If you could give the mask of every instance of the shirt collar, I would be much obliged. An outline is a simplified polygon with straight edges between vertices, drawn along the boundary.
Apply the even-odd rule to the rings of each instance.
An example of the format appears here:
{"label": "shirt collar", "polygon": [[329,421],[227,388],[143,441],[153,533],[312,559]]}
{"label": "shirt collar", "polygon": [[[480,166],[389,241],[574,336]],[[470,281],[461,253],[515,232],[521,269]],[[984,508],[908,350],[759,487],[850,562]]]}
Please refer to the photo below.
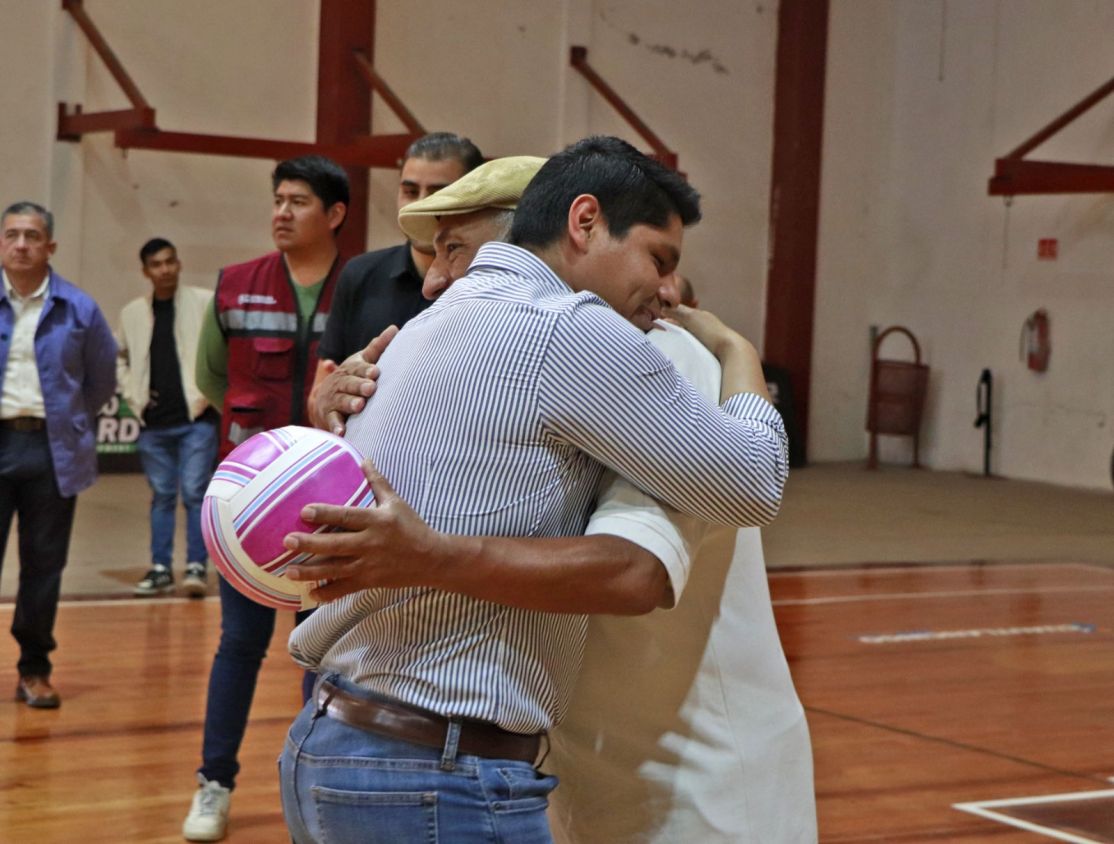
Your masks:
{"label": "shirt collar", "polygon": [[530,281],[540,291],[558,294],[567,294],[572,292],[571,288],[545,263],[533,253],[518,246],[500,242],[490,242],[480,247],[475,258],[469,268],[468,273],[491,269],[511,272]]}
{"label": "shirt collar", "polygon": [[48,266],[45,277],[38,287],[27,297],[22,296],[14,288],[5,271],[0,268],[0,276],[2,276],[5,294],[10,299],[16,299],[22,301],[45,297],[50,280],[51,272]]}
{"label": "shirt collar", "polygon": [[396,254],[392,255],[388,265],[390,277],[395,279],[402,278],[409,278],[421,284],[422,278],[413,260],[410,243],[406,242],[395,250]]}

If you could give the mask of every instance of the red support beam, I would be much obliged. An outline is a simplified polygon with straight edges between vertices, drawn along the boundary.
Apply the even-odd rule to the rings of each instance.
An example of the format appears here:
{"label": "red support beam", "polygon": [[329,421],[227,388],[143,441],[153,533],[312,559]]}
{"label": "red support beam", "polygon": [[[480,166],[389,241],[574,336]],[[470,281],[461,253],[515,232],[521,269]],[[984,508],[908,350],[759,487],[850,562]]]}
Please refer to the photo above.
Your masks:
{"label": "red support beam", "polygon": [[[348,146],[358,137],[365,137],[371,134],[371,97],[352,55],[357,50],[372,60],[376,12],[374,0],[320,0],[316,141],[322,145]],[[346,168],[349,176],[351,195],[346,222],[339,235],[338,244],[342,255],[349,257],[366,251],[368,220],[369,167],[337,158]],[[408,143],[401,148],[391,146],[391,159],[377,158],[372,166],[395,166]]]}
{"label": "red support beam", "polygon": [[1024,160],[1026,155],[1114,92],[1114,77],[1096,89],[1005,156],[995,161],[995,175],[988,180],[988,194],[1003,196],[1053,194],[1099,193],[1114,193],[1114,166]]}
{"label": "red support beam", "polygon": [[136,110],[150,109],[150,105],[146,100],[117,57],[86,12],[82,0],[62,0],[62,9],[68,12],[82,30],[92,46]]}
{"label": "red support beam", "polygon": [[1004,158],[996,160],[995,175],[989,181],[988,191],[990,195],[1016,196],[1014,195],[1097,193],[1114,192],[1114,166],[1091,165]]}
{"label": "red support beam", "polygon": [[1114,78],[1108,81],[1011,152],[1004,158],[1011,159],[1019,159],[1064,128],[1114,91]]}
{"label": "red support beam", "polygon": [[807,460],[807,446],[813,334],[827,40],[829,0],[782,0],[779,7],[774,116],[774,136],[770,212],[770,248],[763,358],[766,362],[789,370],[802,456]]}
{"label": "red support beam", "polygon": [[367,54],[361,50],[355,50],[353,55],[358,67],[368,86],[378,94],[399,119],[410,133],[418,136],[426,134],[426,130],[417,119],[374,68]]}
{"label": "red support beam", "polygon": [[357,168],[382,167],[394,168],[413,139],[412,135],[384,135],[358,138],[346,144],[329,144],[275,140],[259,138],[159,131],[122,130],[116,132],[115,140],[117,147],[126,148],[269,159],[276,161],[311,154],[324,155],[347,167]]}
{"label": "red support beam", "polygon": [[57,140],[79,141],[82,135],[89,132],[112,131],[131,129],[152,129],[156,128],[154,108],[137,108],[114,111],[84,113],[80,105],[76,105],[73,112],[68,112],[65,103],[58,103],[58,119]]}
{"label": "red support beam", "polygon": [[676,153],[669,149],[665,144],[619,95],[587,62],[587,47],[573,45],[570,49],[570,64],[587,79],[592,86],[651,147],[655,158],[674,169],[678,169],[678,161]]}
{"label": "red support beam", "polygon": [[[328,156],[345,167],[351,184],[347,220],[337,239],[342,257],[356,255],[366,250],[368,215],[369,167],[396,168],[408,147],[424,130],[372,67],[375,19],[375,0],[320,0],[316,143],[310,143],[245,137],[162,131],[156,127],[155,113],[85,10],[82,0],[62,0],[62,6],[73,18],[133,105],[133,109],[84,114],[79,104],[69,113],[65,103],[58,103],[58,140],[77,141],[87,132],[114,131],[116,147],[279,160],[313,154]],[[371,97],[366,85],[370,83],[402,118],[410,133],[370,136]]]}

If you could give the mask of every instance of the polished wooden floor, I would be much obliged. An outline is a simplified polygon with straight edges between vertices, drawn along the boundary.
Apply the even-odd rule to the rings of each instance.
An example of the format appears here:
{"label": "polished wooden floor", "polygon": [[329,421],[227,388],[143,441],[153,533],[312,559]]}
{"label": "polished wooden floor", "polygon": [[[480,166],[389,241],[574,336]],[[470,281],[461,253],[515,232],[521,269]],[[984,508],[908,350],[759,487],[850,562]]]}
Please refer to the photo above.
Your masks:
{"label": "polished wooden floor", "polygon": [[[1027,818],[1028,831],[954,806],[1010,799],[1114,791],[1114,715],[1114,570],[1103,564],[1053,563],[846,567],[772,573],[770,582],[782,637],[813,733],[821,840],[833,844],[938,842],[1014,844],[1045,841],[1114,842],[1114,801],[1049,802],[1003,809],[1001,814]],[[219,607],[215,601],[74,601],[61,607],[56,682],[65,700],[60,711],[33,711],[12,701],[0,704],[0,842],[180,842],[179,830],[194,785],[207,669],[218,633]],[[298,707],[299,674],[283,653],[290,621],[283,619],[265,665],[243,754],[243,770],[234,799],[229,843],[286,841],[276,794],[275,760],[286,726]],[[0,664],[15,662],[10,639],[0,650]],[[11,604],[0,606],[0,618],[10,618]]]}
{"label": "polished wooden floor", "polygon": [[[1114,570],[1101,565],[1057,564],[872,567],[772,573],[771,586],[781,635],[813,734],[821,840],[833,844],[940,842],[992,842],[1006,844],[1052,840],[1051,831],[1062,835],[1082,812],[1077,811],[1044,834],[1022,830],[951,808],[959,803],[1114,789],[1108,778],[1114,775]],[[1114,842],[1114,801],[1109,812],[1078,837],[1059,840]]]}
{"label": "polished wooden floor", "polygon": [[[32,710],[9,699],[0,705],[0,842],[91,844],[95,842],[182,842],[180,831],[196,782],[208,671],[219,635],[219,601],[155,600],[65,602],[59,612],[54,680],[64,700],[59,711]],[[300,705],[300,673],[284,651],[292,615],[280,613],[271,650],[263,667],[241,758],[242,769],[233,798],[233,821],[226,841],[236,844],[288,841],[277,797],[276,761],[285,731]],[[7,645],[0,662],[14,664],[13,648]],[[0,614],[6,628],[12,611],[9,603]]]}

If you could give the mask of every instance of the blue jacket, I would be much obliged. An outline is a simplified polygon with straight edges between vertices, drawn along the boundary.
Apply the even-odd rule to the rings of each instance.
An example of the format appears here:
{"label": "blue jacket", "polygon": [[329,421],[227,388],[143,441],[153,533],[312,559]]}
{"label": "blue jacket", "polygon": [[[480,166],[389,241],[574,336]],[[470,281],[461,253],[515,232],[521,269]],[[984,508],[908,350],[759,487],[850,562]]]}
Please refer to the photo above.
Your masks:
{"label": "blue jacket", "polygon": [[[47,431],[59,492],[66,497],[75,495],[96,481],[96,414],[115,392],[115,361],[117,348],[109,327],[95,301],[86,293],[65,280],[52,269],[44,306],[35,334],[34,347],[45,407]],[[0,389],[3,384],[14,322],[14,313],[5,288],[0,284]]]}

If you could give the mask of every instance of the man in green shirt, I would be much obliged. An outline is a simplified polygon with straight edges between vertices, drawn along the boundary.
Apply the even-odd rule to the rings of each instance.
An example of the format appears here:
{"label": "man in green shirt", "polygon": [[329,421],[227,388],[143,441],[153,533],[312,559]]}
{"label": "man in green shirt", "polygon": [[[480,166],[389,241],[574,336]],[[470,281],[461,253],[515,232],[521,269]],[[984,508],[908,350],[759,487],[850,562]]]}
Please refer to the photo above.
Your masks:
{"label": "man in green shirt", "polygon": [[[199,389],[222,413],[220,457],[256,432],[306,421],[306,402],[313,380],[317,358],[317,345],[325,327],[340,264],[335,235],[344,221],[350,195],[345,171],[327,158],[309,156],[280,163],[273,174],[272,235],[277,251],[221,270],[213,302],[203,322],[195,370]],[[273,633],[276,612],[241,595],[222,578],[219,582],[222,612],[221,637],[210,675],[198,789],[182,829],[186,840],[215,841],[225,836],[230,796],[239,768],[237,757],[246,726],[258,673]]]}

